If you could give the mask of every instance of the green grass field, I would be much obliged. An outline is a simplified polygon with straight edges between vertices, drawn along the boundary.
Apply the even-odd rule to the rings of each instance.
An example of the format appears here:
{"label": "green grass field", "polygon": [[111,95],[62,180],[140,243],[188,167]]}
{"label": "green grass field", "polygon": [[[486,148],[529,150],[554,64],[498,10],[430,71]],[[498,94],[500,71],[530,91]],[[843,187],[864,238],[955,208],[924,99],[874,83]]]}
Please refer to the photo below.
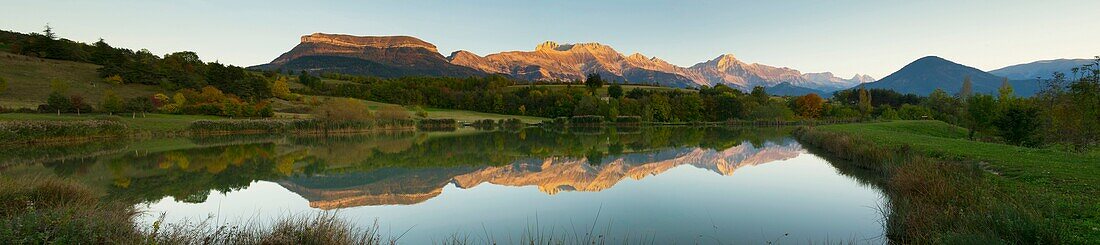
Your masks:
{"label": "green grass field", "polygon": [[[1071,231],[1066,231],[1071,242],[1076,241],[1100,241],[1100,176],[1100,158],[1095,154],[1083,154],[1044,149],[1027,148],[1000,144],[970,141],[966,139],[967,131],[963,128],[938,121],[897,121],[881,123],[829,125],[818,127],[818,130],[853,135],[867,139],[883,146],[896,147],[907,145],[917,152],[942,159],[981,162],[997,174],[986,174],[993,182],[1007,190],[1028,189],[1052,199],[1061,212],[1055,215],[1058,223],[1066,224]],[[1020,197],[1024,198],[1041,198],[1039,197]]]}
{"label": "green grass field", "polygon": [[98,77],[96,69],[100,66],[92,64],[66,61],[42,59],[8,53],[0,52],[0,77],[7,79],[7,90],[0,94],[0,106],[15,108],[36,108],[39,104],[43,104],[51,90],[50,85],[52,80],[59,80],[68,87],[68,93],[82,95],[86,102],[94,104],[98,103],[106,90],[111,90],[122,97],[149,96],[161,90],[157,87],[137,84],[115,85],[104,82]]}
{"label": "green grass field", "polygon": [[[696,90],[675,88],[667,87],[645,86],[635,85],[622,85],[624,94],[629,91],[633,89],[653,90],[658,91],[668,91],[677,90],[687,92],[697,92]],[[549,88],[553,90],[562,90],[571,87],[581,89],[586,89],[585,84],[565,85],[553,84],[555,85],[516,85],[508,87],[507,89],[512,90],[517,90],[526,87],[534,86],[539,87],[544,87]],[[607,96],[607,90],[608,86],[606,85],[596,90],[598,95],[602,96]]]}

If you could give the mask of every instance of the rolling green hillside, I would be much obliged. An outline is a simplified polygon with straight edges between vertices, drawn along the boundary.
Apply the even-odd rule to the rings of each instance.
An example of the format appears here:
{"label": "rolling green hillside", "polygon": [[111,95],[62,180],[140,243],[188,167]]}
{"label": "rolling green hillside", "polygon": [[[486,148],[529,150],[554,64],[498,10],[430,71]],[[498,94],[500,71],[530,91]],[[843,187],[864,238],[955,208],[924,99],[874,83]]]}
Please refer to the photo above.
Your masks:
{"label": "rolling green hillside", "polygon": [[0,106],[15,108],[34,108],[45,102],[46,98],[51,91],[50,84],[52,80],[57,80],[67,85],[69,94],[77,94],[85,97],[86,101],[93,104],[98,103],[106,90],[111,90],[120,96],[131,97],[139,95],[151,95],[161,90],[157,87],[137,84],[115,85],[104,82],[97,75],[96,69],[100,66],[92,64],[67,61],[43,59],[2,52],[0,52],[0,77],[4,78],[8,83],[6,91],[0,94]]}

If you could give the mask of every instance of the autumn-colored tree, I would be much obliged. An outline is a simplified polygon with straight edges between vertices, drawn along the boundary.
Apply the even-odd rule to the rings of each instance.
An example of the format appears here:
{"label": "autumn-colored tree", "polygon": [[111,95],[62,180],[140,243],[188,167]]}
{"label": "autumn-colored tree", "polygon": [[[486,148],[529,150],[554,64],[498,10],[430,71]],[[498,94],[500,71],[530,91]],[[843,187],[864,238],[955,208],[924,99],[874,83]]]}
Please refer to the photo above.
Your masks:
{"label": "autumn-colored tree", "polygon": [[810,93],[799,97],[795,100],[795,104],[797,108],[799,114],[804,118],[810,119],[814,119],[820,116],[824,102],[824,101],[820,96],[815,93]]}
{"label": "autumn-colored tree", "polygon": [[124,106],[123,101],[120,97],[110,90],[106,90],[102,99],[99,106],[101,110],[108,113],[112,115],[115,113],[122,111]]}
{"label": "autumn-colored tree", "polygon": [[276,79],[272,85],[272,92],[275,97],[286,100],[296,100],[297,96],[292,93],[289,88],[289,84],[287,78],[281,75],[278,79]]}
{"label": "autumn-colored tree", "polygon": [[122,77],[119,75],[112,75],[114,76],[109,76],[105,78],[104,77],[104,81],[110,84],[118,85],[123,83],[124,82]]}
{"label": "autumn-colored tree", "polygon": [[84,98],[82,97],[84,96],[76,95],[71,95],[70,98],[70,104],[73,110],[79,115],[83,112],[90,111],[92,110],[91,106],[86,103]]}

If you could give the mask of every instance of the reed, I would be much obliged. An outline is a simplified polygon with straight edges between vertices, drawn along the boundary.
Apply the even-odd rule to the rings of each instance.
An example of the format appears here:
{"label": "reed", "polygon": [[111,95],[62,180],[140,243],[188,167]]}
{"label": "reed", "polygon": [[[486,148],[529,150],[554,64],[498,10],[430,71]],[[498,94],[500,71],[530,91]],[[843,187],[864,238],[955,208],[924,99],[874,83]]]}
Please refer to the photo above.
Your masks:
{"label": "reed", "polygon": [[115,137],[125,135],[128,131],[126,125],[115,119],[107,118],[102,119],[58,121],[34,120],[22,120],[0,121],[0,144],[15,144],[58,141],[78,140],[102,137]]}
{"label": "reed", "polygon": [[203,135],[266,133],[318,134],[341,133],[350,133],[377,130],[400,129],[410,129],[415,125],[415,121],[407,119],[376,119],[359,121],[351,120],[340,121],[305,119],[263,119],[255,120],[247,119],[245,120],[198,120],[191,123],[189,129],[192,134]]}

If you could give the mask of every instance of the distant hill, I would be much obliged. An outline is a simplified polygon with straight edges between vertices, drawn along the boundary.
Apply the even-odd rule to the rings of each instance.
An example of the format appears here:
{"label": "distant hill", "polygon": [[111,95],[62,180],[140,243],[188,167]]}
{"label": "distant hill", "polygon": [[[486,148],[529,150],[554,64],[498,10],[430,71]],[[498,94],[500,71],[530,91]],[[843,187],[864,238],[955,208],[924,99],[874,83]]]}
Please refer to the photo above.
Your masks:
{"label": "distant hill", "polygon": [[1055,60],[1045,60],[1022,64],[1014,65],[990,71],[989,73],[1015,80],[1036,79],[1036,78],[1047,79],[1051,79],[1054,72],[1060,72],[1069,77],[1073,76],[1071,69],[1079,67],[1083,65],[1092,63],[1096,60],[1090,59],[1057,59]]}
{"label": "distant hill", "polygon": [[[1005,78],[1001,77],[967,66],[963,65],[935,56],[927,56],[914,61],[886,77],[874,82],[866,83],[866,88],[875,88],[890,89],[902,93],[911,93],[926,96],[938,88],[952,94],[958,93],[962,85],[964,78],[969,77],[972,82],[972,88],[975,93],[995,93],[1001,85]],[[1010,83],[1017,95],[1030,96],[1037,92],[1040,87],[1037,80],[1011,80]]]}
{"label": "distant hill", "polygon": [[289,51],[267,64],[250,67],[263,70],[306,71],[318,73],[331,72],[358,75],[366,75],[382,77],[394,77],[420,75],[457,77],[482,76],[486,73],[467,67],[452,64],[438,52],[435,46],[416,38],[404,36],[364,37],[345,35],[315,33],[301,38],[301,43]]}
{"label": "distant hill", "polygon": [[771,87],[766,88],[767,93],[772,95],[787,96],[800,96],[812,93],[818,94],[820,97],[826,98],[832,95],[824,91],[802,87],[796,86],[790,83],[784,82]]}
{"label": "distant hill", "polygon": [[69,61],[44,59],[8,53],[0,52],[0,76],[8,81],[7,90],[0,94],[0,106],[15,108],[36,108],[40,104],[44,104],[51,90],[50,85],[52,80],[60,81],[68,87],[68,93],[83,96],[88,103],[98,103],[107,89],[111,90],[118,95],[123,97],[146,96],[161,91],[159,87],[150,85],[132,84],[116,85],[103,82],[99,77],[96,70],[99,66],[93,64]]}

